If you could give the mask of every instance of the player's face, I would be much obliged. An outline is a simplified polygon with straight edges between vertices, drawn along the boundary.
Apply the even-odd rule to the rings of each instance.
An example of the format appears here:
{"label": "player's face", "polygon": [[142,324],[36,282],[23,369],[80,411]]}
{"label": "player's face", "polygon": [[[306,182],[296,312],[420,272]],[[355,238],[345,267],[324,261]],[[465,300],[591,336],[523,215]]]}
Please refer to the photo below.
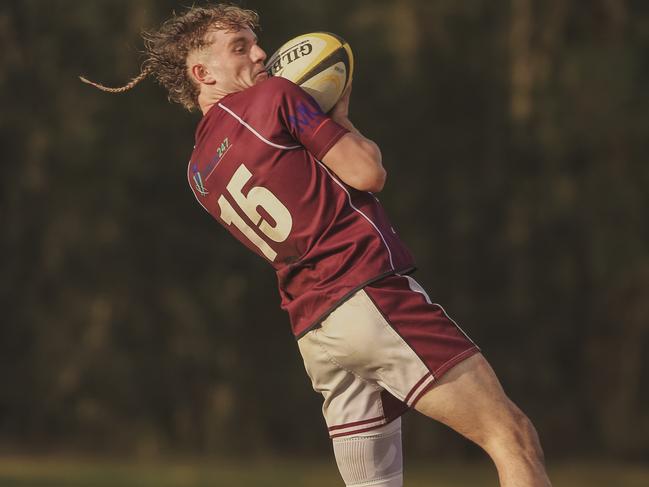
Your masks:
{"label": "player's face", "polygon": [[205,66],[212,74],[219,90],[228,93],[242,91],[269,77],[264,68],[264,63],[267,54],[257,45],[257,37],[251,29],[247,28],[232,32],[216,30],[211,33],[209,40],[213,42],[207,47],[207,55],[205,61]]}

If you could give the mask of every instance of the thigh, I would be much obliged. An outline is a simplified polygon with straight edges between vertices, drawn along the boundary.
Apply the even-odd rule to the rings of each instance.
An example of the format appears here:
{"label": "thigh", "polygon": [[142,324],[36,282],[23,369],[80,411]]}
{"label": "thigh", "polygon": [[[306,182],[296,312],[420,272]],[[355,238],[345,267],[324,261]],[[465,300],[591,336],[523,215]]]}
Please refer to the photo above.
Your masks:
{"label": "thigh", "polygon": [[478,352],[478,348],[446,314],[440,306],[431,302],[423,289],[411,277],[394,275],[372,284],[359,291],[330,314],[319,327],[310,331],[297,342],[315,390],[324,396],[323,411],[331,436],[352,433],[380,426],[401,415],[424,395],[426,391],[458,363]]}
{"label": "thigh", "polygon": [[509,419],[516,408],[506,395],[492,368],[482,354],[476,354],[450,369],[413,407],[421,413],[450,427],[469,439],[479,444],[483,444],[498,426]]}

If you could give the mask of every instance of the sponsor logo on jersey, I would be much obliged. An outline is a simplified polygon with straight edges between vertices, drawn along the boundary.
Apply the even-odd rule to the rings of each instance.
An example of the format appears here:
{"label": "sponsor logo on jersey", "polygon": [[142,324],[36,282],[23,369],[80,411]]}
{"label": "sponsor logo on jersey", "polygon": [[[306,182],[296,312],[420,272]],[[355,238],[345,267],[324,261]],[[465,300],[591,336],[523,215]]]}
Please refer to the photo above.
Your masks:
{"label": "sponsor logo on jersey", "polygon": [[288,116],[288,122],[294,126],[300,134],[303,132],[305,128],[312,128],[322,119],[323,115],[319,108],[311,107],[301,102],[299,102],[296,107],[295,112],[297,114]]}
{"label": "sponsor logo on jersey", "polygon": [[191,165],[192,177],[197,192],[203,196],[207,196],[210,192],[206,189],[204,181],[207,181],[214,171],[216,167],[230,148],[231,146],[228,138],[226,137],[217,148],[216,154],[208,164],[207,164],[202,173],[198,167],[198,163],[194,163]]}
{"label": "sponsor logo on jersey", "polygon": [[231,146],[228,138],[226,137],[217,148],[216,154],[208,164],[203,172],[206,174],[205,180],[209,179],[209,178],[218,164],[230,148]]}
{"label": "sponsor logo on jersey", "polygon": [[209,194],[203,183],[203,179],[196,163],[192,164],[192,172],[193,176],[192,177],[196,191],[203,196],[205,196]]}

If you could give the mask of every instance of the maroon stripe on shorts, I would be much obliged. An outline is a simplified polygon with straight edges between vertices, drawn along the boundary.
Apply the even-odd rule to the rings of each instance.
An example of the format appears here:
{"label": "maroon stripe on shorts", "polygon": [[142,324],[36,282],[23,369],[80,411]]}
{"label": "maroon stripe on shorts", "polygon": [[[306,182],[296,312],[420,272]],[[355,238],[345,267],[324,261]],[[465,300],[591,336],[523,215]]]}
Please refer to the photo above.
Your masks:
{"label": "maroon stripe on shorts", "polygon": [[[455,365],[460,362],[472,355],[479,352],[478,346],[473,348],[469,349],[450,360],[436,371],[435,377],[439,377],[449,370]],[[423,388],[412,401],[412,407],[414,408],[418,401],[423,397],[425,393],[429,391],[438,382],[434,380]]]}
{"label": "maroon stripe on shorts", "polygon": [[337,425],[328,428],[329,431],[333,431],[336,430],[350,427],[354,426],[363,425],[369,423],[378,421],[384,419],[384,415],[379,417],[372,418],[370,419],[364,420]]}
{"label": "maroon stripe on shorts", "polygon": [[357,430],[354,430],[349,432],[334,434],[329,436],[330,438],[331,439],[344,436],[348,436],[357,434],[373,430],[378,428],[384,426],[384,424],[381,424],[374,426]]}
{"label": "maroon stripe on shorts", "polygon": [[473,354],[479,352],[479,348],[447,317],[443,309],[438,305],[428,303],[424,295],[411,289],[407,278],[399,275],[391,275],[368,285],[363,289],[391,327],[393,328],[418,356],[437,380],[455,364]]}
{"label": "maroon stripe on shorts", "polygon": [[405,398],[403,402],[408,403],[411,396],[420,385],[429,377],[433,375],[430,371],[422,377],[411,389],[407,396]]}

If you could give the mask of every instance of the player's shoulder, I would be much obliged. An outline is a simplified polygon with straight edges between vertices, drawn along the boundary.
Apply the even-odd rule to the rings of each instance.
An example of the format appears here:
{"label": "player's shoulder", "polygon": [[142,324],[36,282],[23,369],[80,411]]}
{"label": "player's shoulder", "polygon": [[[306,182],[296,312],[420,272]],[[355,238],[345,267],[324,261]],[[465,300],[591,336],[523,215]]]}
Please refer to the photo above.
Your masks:
{"label": "player's shoulder", "polygon": [[295,83],[287,79],[280,76],[271,76],[260,84],[268,89],[273,90],[288,90],[301,89]]}
{"label": "player's shoulder", "polygon": [[276,77],[271,77],[254,86],[258,95],[262,95],[268,97],[277,97],[278,99],[287,96],[298,95],[302,93],[302,89],[290,80],[278,76]]}

